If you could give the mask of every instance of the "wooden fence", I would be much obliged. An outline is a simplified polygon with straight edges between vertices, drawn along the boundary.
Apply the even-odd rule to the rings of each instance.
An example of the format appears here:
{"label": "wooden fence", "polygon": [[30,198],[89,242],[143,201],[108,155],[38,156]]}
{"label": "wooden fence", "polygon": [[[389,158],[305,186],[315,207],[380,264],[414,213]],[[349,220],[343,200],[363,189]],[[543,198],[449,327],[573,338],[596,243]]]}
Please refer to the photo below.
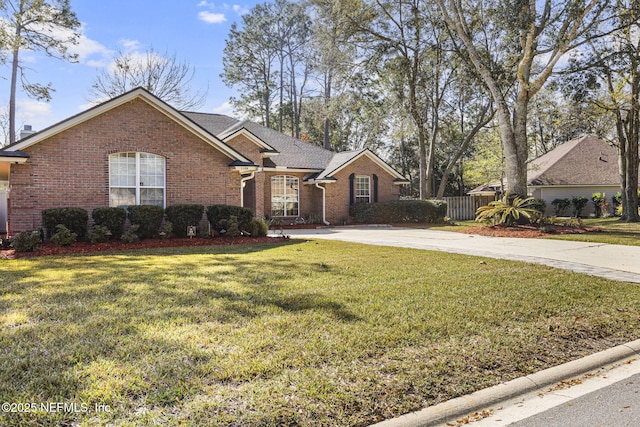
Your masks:
{"label": "wooden fence", "polygon": [[458,197],[444,197],[439,200],[444,200],[447,204],[447,216],[453,220],[468,220],[475,219],[475,213],[478,208],[486,205],[490,202],[495,200],[495,196],[460,196]]}

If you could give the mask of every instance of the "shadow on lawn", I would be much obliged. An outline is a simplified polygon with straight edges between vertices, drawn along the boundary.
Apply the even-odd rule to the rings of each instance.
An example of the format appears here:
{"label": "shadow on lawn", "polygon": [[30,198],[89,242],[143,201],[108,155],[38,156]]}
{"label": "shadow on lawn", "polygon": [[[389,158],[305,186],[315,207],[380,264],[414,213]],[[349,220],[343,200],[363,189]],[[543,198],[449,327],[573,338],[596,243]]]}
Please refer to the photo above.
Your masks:
{"label": "shadow on lawn", "polygon": [[[303,282],[312,271],[323,272],[325,267],[269,257],[263,261],[253,256],[247,263],[241,255],[254,250],[246,247],[233,253],[196,248],[169,251],[162,263],[153,255],[124,254],[28,260],[29,268],[9,272],[0,294],[0,309],[14,317],[6,317],[0,339],[5,350],[0,354],[0,393],[7,402],[63,402],[89,405],[110,405],[112,413],[4,413],[8,425],[65,425],[99,416],[101,421],[130,419],[153,408],[178,405],[196,396],[213,383],[243,382],[275,375],[283,369],[304,363],[304,359],[290,358],[290,349],[282,346],[283,340],[303,340],[305,331],[296,325],[298,317],[310,311],[319,319],[335,322],[354,322],[360,320],[340,302],[320,293],[290,285]],[[273,324],[270,331],[263,323]]]}

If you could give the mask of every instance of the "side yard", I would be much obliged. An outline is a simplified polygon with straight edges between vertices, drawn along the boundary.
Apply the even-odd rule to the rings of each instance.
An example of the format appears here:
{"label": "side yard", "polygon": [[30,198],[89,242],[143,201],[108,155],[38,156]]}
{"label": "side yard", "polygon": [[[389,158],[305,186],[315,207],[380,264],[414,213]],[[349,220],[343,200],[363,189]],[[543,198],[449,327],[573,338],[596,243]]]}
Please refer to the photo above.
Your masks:
{"label": "side yard", "polygon": [[361,426],[392,417],[549,367],[640,337],[640,306],[638,286],[579,275],[536,265],[435,252],[324,241],[291,241],[274,244],[164,248],[94,255],[0,260],[0,323],[0,396],[8,403],[59,402],[76,406],[57,411],[3,412],[1,424],[23,426],[95,425],[244,426],[250,425]]}

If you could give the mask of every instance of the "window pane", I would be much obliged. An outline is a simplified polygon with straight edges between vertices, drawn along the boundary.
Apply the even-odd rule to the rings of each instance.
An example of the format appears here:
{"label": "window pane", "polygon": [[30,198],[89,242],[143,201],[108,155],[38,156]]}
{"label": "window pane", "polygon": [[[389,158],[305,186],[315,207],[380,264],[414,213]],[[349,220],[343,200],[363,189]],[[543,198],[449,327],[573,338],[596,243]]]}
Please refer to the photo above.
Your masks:
{"label": "window pane", "polygon": [[140,185],[146,187],[162,187],[164,184],[164,157],[146,153],[140,153]]}
{"label": "window pane", "polygon": [[274,176],[276,177],[272,177],[272,189],[271,187],[272,195],[273,197],[278,196],[284,196],[284,187],[285,189],[284,182],[284,177],[282,176]]}
{"label": "window pane", "polygon": [[164,195],[164,190],[162,189],[147,188],[140,189],[140,205],[153,205],[163,207]]}
{"label": "window pane", "polygon": [[136,176],[136,172],[135,153],[118,153],[110,156],[110,185],[114,186],[123,187],[135,186]]}
{"label": "window pane", "polygon": [[135,189],[131,188],[110,188],[110,207],[125,207],[136,204],[135,193]]}
{"label": "window pane", "polygon": [[281,200],[273,200],[272,203],[272,216],[284,216],[284,202]]}

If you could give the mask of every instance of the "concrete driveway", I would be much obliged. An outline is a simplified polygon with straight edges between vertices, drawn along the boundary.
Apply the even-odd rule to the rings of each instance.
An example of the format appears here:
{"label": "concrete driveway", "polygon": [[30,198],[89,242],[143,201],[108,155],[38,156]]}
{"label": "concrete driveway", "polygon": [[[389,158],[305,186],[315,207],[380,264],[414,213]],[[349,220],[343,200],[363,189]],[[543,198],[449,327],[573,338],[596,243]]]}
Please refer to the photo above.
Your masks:
{"label": "concrete driveway", "polygon": [[640,283],[640,246],[629,246],[555,240],[491,237],[435,230],[385,226],[346,226],[344,227],[327,227],[312,229],[285,230],[284,233],[294,238],[307,239],[323,239],[344,241],[375,245],[390,246],[442,251],[463,254],[536,263],[601,277],[628,282]]}

